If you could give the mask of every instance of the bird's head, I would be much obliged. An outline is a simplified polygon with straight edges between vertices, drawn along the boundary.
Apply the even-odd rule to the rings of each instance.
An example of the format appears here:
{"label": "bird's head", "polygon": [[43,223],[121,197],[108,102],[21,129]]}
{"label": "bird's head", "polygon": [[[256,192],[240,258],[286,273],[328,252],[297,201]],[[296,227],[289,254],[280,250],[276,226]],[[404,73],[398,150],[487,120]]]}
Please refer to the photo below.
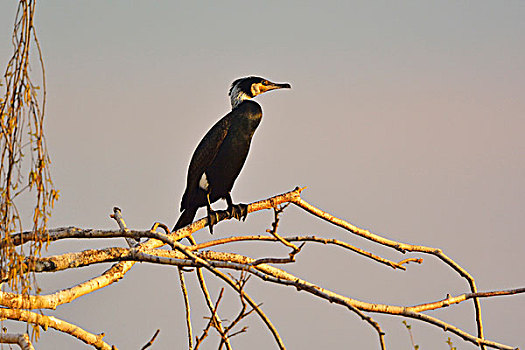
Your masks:
{"label": "bird's head", "polygon": [[274,83],[264,78],[251,76],[235,80],[232,84],[229,92],[232,108],[234,108],[244,100],[253,98],[262,93],[272,90],[284,88],[291,88],[291,85],[287,83]]}

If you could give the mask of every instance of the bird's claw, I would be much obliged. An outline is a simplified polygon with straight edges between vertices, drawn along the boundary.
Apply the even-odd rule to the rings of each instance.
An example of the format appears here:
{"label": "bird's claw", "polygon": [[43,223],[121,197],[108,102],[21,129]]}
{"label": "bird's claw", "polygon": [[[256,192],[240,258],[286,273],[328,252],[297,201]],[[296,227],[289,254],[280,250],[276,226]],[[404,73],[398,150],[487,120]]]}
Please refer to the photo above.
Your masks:
{"label": "bird's claw", "polygon": [[213,234],[213,227],[219,220],[218,213],[212,210],[209,210],[207,215],[209,230],[210,230],[210,234]]}
{"label": "bird's claw", "polygon": [[229,209],[228,207],[228,212],[230,216],[230,217],[234,218],[240,221],[245,221],[246,218],[248,213],[248,206],[245,204],[239,203],[241,204],[231,205]]}

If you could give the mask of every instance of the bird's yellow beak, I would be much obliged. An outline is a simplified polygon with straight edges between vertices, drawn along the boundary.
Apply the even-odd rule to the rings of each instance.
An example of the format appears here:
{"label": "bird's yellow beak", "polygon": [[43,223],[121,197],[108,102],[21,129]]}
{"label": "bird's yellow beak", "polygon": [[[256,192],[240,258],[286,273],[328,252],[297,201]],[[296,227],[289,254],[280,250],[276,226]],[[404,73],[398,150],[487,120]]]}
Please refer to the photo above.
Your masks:
{"label": "bird's yellow beak", "polygon": [[265,83],[261,83],[253,84],[252,87],[252,92],[254,96],[272,90],[286,88],[291,88],[291,85],[288,83],[278,83],[269,82]]}

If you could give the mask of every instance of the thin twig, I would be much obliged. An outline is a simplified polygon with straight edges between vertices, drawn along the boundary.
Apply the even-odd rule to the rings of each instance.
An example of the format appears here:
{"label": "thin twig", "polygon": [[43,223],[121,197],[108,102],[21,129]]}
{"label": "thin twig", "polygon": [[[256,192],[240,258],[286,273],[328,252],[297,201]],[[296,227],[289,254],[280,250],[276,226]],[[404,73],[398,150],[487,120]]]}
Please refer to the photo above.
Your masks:
{"label": "thin twig", "polygon": [[222,291],[221,289],[220,296],[215,306],[212,301],[205,282],[202,272],[202,268],[197,268],[196,270],[199,282],[208,307],[211,313],[211,319],[213,320],[212,324],[219,334],[222,340],[225,342],[227,349],[231,350],[231,345],[222,325],[222,322],[220,318],[217,313],[217,304],[222,296],[223,289]]}
{"label": "thin twig", "polygon": [[206,326],[203,330],[201,337],[196,337],[195,347],[194,350],[198,350],[199,346],[208,335],[209,330],[211,327],[213,320],[213,319],[214,318],[210,317],[208,322]]}
{"label": "thin twig", "polygon": [[[400,264],[378,256],[353,246],[345,242],[335,239],[331,239],[314,236],[287,236],[282,238],[289,242],[312,242],[325,244],[336,245],[355,252],[361,255],[393,268],[398,269],[406,270],[406,268]],[[248,241],[252,240],[259,241],[269,241],[274,242],[279,240],[277,238],[273,237],[258,235],[254,235],[252,236],[236,236],[204,242],[191,247],[188,249],[194,250],[198,250],[218,245],[232,243],[242,241]]]}
{"label": "thin twig", "polygon": [[149,342],[144,345],[141,349],[142,350],[144,350],[151,346],[154,342],[160,331],[160,329],[157,329],[153,336],[149,341]]}
{"label": "thin twig", "polygon": [[408,264],[412,262],[414,263],[421,264],[423,263],[423,259],[419,258],[409,258],[402,260],[397,263],[400,265]]}
{"label": "thin twig", "polygon": [[272,229],[268,229],[265,231],[271,234],[275,237],[275,238],[286,246],[290,248],[294,251],[296,251],[300,250],[298,247],[286,240],[281,237],[277,232],[278,227],[280,220],[280,214],[288,207],[290,203],[286,203],[285,205],[279,206],[274,207],[274,221],[272,224]]}
{"label": "thin twig", "polygon": [[[245,312],[247,306],[244,300],[244,288],[250,276],[247,274],[245,278],[245,272],[241,271],[239,279],[235,280],[240,290],[239,296],[241,304],[241,308],[236,317],[229,325],[225,327],[225,332],[229,335],[229,339],[230,338],[241,333],[246,332],[248,327],[243,327],[239,332],[230,333],[233,328],[243,319],[251,314],[251,313],[256,310],[252,308],[249,312]],[[222,348],[223,341],[222,339],[218,349]]]}
{"label": "thin twig", "polygon": [[[223,280],[235,290],[239,293],[239,287],[226,275],[214,267],[207,261],[201,258],[190,251],[183,245],[177,241],[180,237],[180,235],[174,239],[169,236],[162,235],[155,232],[149,232],[153,236],[150,238],[155,238],[164,242],[164,243],[169,244],[172,248],[182,252],[190,259],[197,264],[204,267]],[[256,311],[271,332],[277,344],[281,350],[285,349],[284,345],[277,331],[269,319],[249,296],[245,294],[245,298],[252,308],[256,309]],[[185,230],[182,229],[176,232]],[[192,226],[193,224],[186,227]]]}
{"label": "thin twig", "polygon": [[[196,338],[196,343],[195,350],[197,350],[200,345],[204,339],[208,336],[208,332],[209,330],[212,326],[220,333],[221,337],[221,344],[224,342],[225,336],[222,336],[217,325],[217,318],[218,320],[217,312],[218,308],[223,296],[224,290],[224,288],[221,288],[220,292],[214,305],[212,314],[209,318],[208,317],[209,321],[202,334],[200,338]],[[221,346],[219,348],[223,346],[221,345]]]}
{"label": "thin twig", "polygon": [[190,307],[187,289],[186,286],[184,277],[184,273],[181,267],[178,267],[178,272],[181,288],[182,293],[185,306],[186,313],[185,316],[187,329],[188,339],[188,349],[191,350],[193,349],[193,340],[190,311]]}
{"label": "thin twig", "polygon": [[[225,344],[228,350],[231,350],[231,345],[229,341],[228,337],[222,325],[222,322],[218,314],[217,308],[223,294],[223,290],[222,288],[218,299],[214,306],[207,288],[201,268],[197,268],[196,272],[202,292],[205,297],[206,303],[211,313],[211,317],[213,321],[212,325],[218,332]],[[193,245],[197,243],[191,235],[185,238]]]}
{"label": "thin twig", "polygon": [[[122,232],[129,232],[123,217],[121,213],[121,209],[117,207],[113,207],[113,212],[114,213],[109,216],[114,219],[116,221],[120,228]],[[129,246],[129,247],[133,247],[139,244],[141,240],[137,240],[133,238],[127,237],[125,237],[126,240]]]}
{"label": "thin twig", "polygon": [[244,327],[240,330],[236,332],[229,334],[230,339],[231,338],[235,336],[246,332],[248,328],[246,325],[245,327]]}
{"label": "thin twig", "polygon": [[267,232],[272,233],[270,232],[276,233],[277,231],[280,220],[280,214],[282,214],[286,208],[290,205],[290,202],[289,202],[282,205],[278,205],[272,209],[274,209],[274,220],[272,224],[272,228],[271,230],[267,230]]}
{"label": "thin twig", "polygon": [[450,305],[459,303],[466,300],[474,298],[478,298],[500,296],[504,296],[525,293],[525,287],[521,287],[523,288],[518,288],[509,290],[493,291],[487,292],[467,293],[463,294],[453,297],[449,295],[444,299],[439,301],[428,303],[413,306],[406,308],[412,311],[417,312],[432,310],[449,306]]}
{"label": "thin twig", "polygon": [[412,346],[415,350],[418,350],[419,346],[415,344],[414,338],[413,336],[412,329],[411,331],[412,326],[405,321],[402,321],[402,322],[405,326],[409,335]]}
{"label": "thin twig", "polygon": [[295,262],[295,254],[297,254],[298,253],[291,252],[289,257],[287,258],[270,258],[272,257],[262,258],[258,259],[253,262],[252,265],[255,266],[263,264],[271,264],[269,263],[278,264],[284,264],[291,263]]}

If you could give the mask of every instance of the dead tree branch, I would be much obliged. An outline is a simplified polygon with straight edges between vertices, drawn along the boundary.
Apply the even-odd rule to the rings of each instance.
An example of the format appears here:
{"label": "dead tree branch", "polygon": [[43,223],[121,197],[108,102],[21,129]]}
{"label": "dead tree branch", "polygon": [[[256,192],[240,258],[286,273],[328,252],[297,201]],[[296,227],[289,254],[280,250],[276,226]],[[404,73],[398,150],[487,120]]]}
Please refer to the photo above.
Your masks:
{"label": "dead tree branch", "polygon": [[193,339],[191,323],[191,314],[188,294],[184,277],[184,273],[182,269],[182,267],[178,267],[178,271],[181,288],[182,293],[185,306],[186,314],[186,322],[188,337],[188,349],[191,350],[193,349]]}
{"label": "dead tree branch", "polygon": [[158,328],[148,343],[147,343],[140,349],[143,350],[144,350],[151,346],[154,342],[156,338],[160,332],[160,328],[159,330]]}
{"label": "dead tree branch", "polygon": [[45,331],[49,327],[70,335],[97,349],[104,350],[116,350],[116,346],[111,346],[103,341],[104,333],[97,335],[90,333],[75,325],[51,316],[47,316],[25,310],[0,308],[0,318],[25,322],[41,326]]}
{"label": "dead tree branch", "polygon": [[[390,240],[372,233],[370,231],[359,228],[341,219],[335,217],[313,206],[300,198],[300,196],[296,196],[291,200],[294,204],[308,212],[324,220],[349,231],[357,235],[382,245],[396,249],[402,253],[409,252],[419,252],[436,256],[438,258],[448,265],[468,281],[472,293],[477,293],[477,288],[474,279],[468,272],[447,256],[439,249],[428,247],[407,244]],[[481,313],[481,307],[478,298],[474,298],[474,303],[476,316],[476,320],[478,328],[478,337],[483,340],[483,329]]]}
{"label": "dead tree branch", "polygon": [[[230,237],[197,244],[192,236],[195,231],[204,228],[208,222],[205,218],[175,232],[169,232],[164,224],[156,224],[152,230],[142,231],[129,230],[122,225],[120,231],[86,230],[70,227],[48,231],[50,241],[68,238],[98,238],[121,237],[132,238],[139,242],[141,238],[150,238],[143,243],[129,248],[110,248],[69,253],[32,260],[27,266],[37,272],[56,271],[99,263],[118,262],[100,276],[65,290],[49,295],[33,296],[22,296],[14,293],[0,292],[0,305],[16,309],[31,309],[54,308],[65,302],[69,302],[80,296],[113,283],[124,276],[136,261],[185,267],[196,267],[202,290],[211,313],[210,324],[205,328],[201,337],[196,337],[195,350],[199,347],[211,327],[216,328],[221,336],[221,340],[228,348],[228,340],[236,333],[231,330],[245,314],[245,302],[257,312],[274,337],[279,348],[284,349],[282,341],[274,326],[256,303],[243,290],[244,282],[236,281],[220,270],[227,269],[236,270],[256,276],[264,281],[293,287],[300,291],[304,291],[333,303],[341,305],[356,313],[378,332],[381,348],[385,350],[384,333],[379,326],[367,313],[380,313],[417,319],[451,332],[467,341],[477,345],[509,350],[515,348],[482,338],[482,322],[478,322],[478,336],[471,335],[456,327],[422,312],[444,307],[472,299],[479,303],[479,298],[525,293],[525,287],[506,291],[478,292],[473,279],[468,273],[439,249],[402,243],[390,240],[356,227],[349,223],[312,206],[300,198],[301,188],[250,204],[247,211],[252,212],[264,209],[279,208],[282,204],[293,203],[310,213],[366,239],[393,248],[402,253],[417,252],[432,255],[437,257],[469,281],[471,292],[437,301],[411,306],[399,306],[365,302],[335,293],[298,277],[267,263],[278,264],[289,263],[291,259],[267,258],[252,258],[238,254],[201,250],[207,248],[242,241],[280,242],[292,248],[300,248],[291,242],[333,244],[396,269],[406,270],[405,264],[412,262],[421,263],[422,259],[409,257],[396,263],[359,249],[339,240],[310,236],[292,236],[282,237],[276,233],[279,213],[277,209],[271,236],[252,236]],[[228,326],[220,324],[217,312],[218,303],[212,303],[202,275],[202,268],[206,269],[229,285],[241,298],[242,310]],[[17,235],[11,241],[21,243],[32,236],[24,232]],[[229,217],[226,213],[219,212],[219,221]],[[155,249],[168,244],[173,250]],[[189,246],[179,242],[182,238],[188,238]],[[165,234],[154,231],[159,227],[165,228]]]}
{"label": "dead tree branch", "polygon": [[217,312],[218,306],[222,297],[222,292],[220,293],[215,305],[214,305],[205,282],[202,272],[201,268],[197,268],[197,274],[200,286],[202,291],[205,298],[206,304],[211,314],[210,318],[212,327],[216,329],[219,334],[221,338],[225,343],[228,350],[231,350],[231,345],[222,325],[222,322]]}
{"label": "dead tree branch", "polygon": [[27,333],[23,334],[0,333],[0,343],[9,344],[17,344],[20,348],[22,350],[34,350],[34,348]]}

